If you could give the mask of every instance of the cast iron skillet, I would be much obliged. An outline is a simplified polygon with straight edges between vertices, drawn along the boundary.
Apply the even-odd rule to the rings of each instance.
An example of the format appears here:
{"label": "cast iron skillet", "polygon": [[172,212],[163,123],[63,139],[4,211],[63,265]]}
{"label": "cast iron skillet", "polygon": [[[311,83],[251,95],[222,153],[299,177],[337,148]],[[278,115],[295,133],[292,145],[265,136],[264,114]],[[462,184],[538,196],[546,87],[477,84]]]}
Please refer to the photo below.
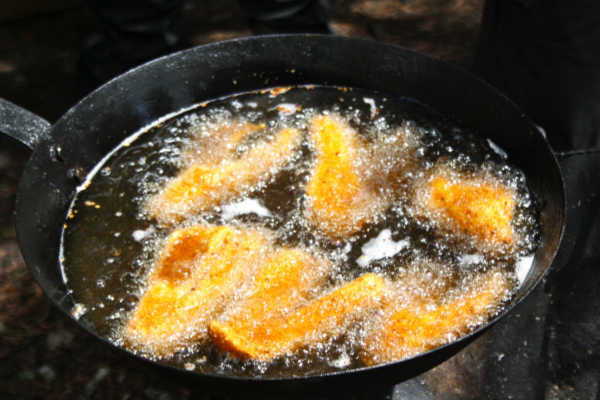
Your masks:
{"label": "cast iron skillet", "polygon": [[[0,101],[0,130],[30,147],[33,152],[20,181],[17,197],[17,235],[24,258],[34,277],[55,305],[70,317],[73,301],[62,280],[58,264],[59,240],[68,207],[80,181],[97,162],[127,136],[164,115],[199,102],[233,93],[280,85],[313,84],[339,85],[380,91],[392,96],[405,96],[417,99],[495,142],[507,151],[511,161],[525,172],[531,190],[540,206],[541,242],[531,270],[509,306],[502,314],[471,334],[445,346],[406,360],[372,367],[308,377],[292,377],[284,379],[244,378],[197,374],[154,363],[159,368],[189,382],[238,390],[323,391],[329,388],[346,389],[373,384],[391,384],[405,380],[429,369],[450,357],[508,312],[531,292],[549,270],[560,244],[565,224],[565,202],[564,185],[557,161],[546,139],[531,121],[509,100],[493,88],[465,71],[406,49],[368,40],[316,35],[282,35],[245,38],[201,46],[163,57],[126,72],[93,92],[64,114],[54,125],[6,101]],[[82,320],[77,320],[83,328],[117,350]]]}

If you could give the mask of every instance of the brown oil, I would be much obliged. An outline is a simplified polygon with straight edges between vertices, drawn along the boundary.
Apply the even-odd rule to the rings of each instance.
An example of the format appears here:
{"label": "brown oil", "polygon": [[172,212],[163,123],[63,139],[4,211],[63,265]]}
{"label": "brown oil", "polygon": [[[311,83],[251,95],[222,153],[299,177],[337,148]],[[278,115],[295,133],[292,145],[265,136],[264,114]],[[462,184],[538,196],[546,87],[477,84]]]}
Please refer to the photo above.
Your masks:
{"label": "brown oil", "polygon": [[[118,148],[99,166],[88,187],[76,196],[66,220],[67,229],[63,232],[63,269],[77,308],[74,312],[117,345],[124,345],[119,331],[144,290],[144,283],[162,241],[175,227],[160,224],[146,215],[144,203],[192,160],[194,151],[200,158],[215,145],[210,135],[212,127],[233,118],[266,126],[246,142],[249,147],[288,125],[306,132],[312,116],[322,113],[340,115],[357,131],[365,143],[374,143],[401,130],[407,134],[415,144],[407,154],[411,167],[395,178],[395,198],[383,214],[346,240],[332,240],[309,226],[303,216],[304,188],[314,161],[310,143],[305,139],[296,157],[265,182],[236,198],[207,210],[189,215],[175,226],[205,223],[259,226],[272,231],[279,246],[298,246],[326,253],[334,266],[328,279],[332,286],[348,281],[366,272],[375,272],[397,282],[425,282],[421,293],[455,291],[479,273],[491,270],[505,273],[515,289],[518,285],[515,269],[517,261],[535,251],[538,231],[534,199],[530,196],[524,175],[510,165],[504,154],[488,142],[415,100],[404,98],[389,98],[382,94],[351,88],[305,86],[245,93],[207,102],[152,126]],[[519,240],[511,251],[495,253],[477,247],[476,243],[438,229],[435,224],[414,217],[411,193],[418,182],[440,164],[472,176],[483,174],[512,188],[517,196],[517,209],[513,222]],[[208,342],[159,362],[198,372],[242,376],[284,377],[315,374],[364,366],[359,356],[361,326],[325,343],[267,363],[235,360],[218,351]],[[225,216],[226,206],[250,199],[269,213],[244,213]],[[384,257],[371,254],[365,259],[364,250],[377,243],[377,238],[396,249]],[[368,171],[374,164],[366,160],[360,167]],[[418,293],[421,289],[412,287],[405,293]],[[239,157],[243,157],[245,148],[238,148]],[[500,312],[503,304],[497,304],[494,312]],[[382,162],[397,162],[384,156]]]}

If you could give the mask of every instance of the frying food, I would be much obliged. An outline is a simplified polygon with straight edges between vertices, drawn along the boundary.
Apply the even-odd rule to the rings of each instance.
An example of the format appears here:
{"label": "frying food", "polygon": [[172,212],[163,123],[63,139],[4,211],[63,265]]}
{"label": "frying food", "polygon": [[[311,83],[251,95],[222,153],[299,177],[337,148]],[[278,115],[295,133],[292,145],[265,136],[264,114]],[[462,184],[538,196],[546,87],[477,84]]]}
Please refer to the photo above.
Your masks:
{"label": "frying food", "polygon": [[507,294],[509,286],[505,277],[499,273],[489,273],[477,280],[482,282],[477,282],[466,290],[462,291],[448,302],[440,305],[435,305],[422,300],[407,304],[396,304],[392,302],[387,306],[382,319],[383,321],[366,340],[362,353],[362,361],[369,365],[404,359],[431,349],[454,340],[463,334],[468,333],[471,328],[486,320],[488,316],[497,310],[497,306]]}
{"label": "frying food", "polygon": [[384,297],[386,286],[385,280],[376,274],[368,273],[338,288],[316,300],[284,316],[277,316],[240,329],[233,325],[215,324],[211,326],[211,337],[218,347],[240,358],[248,358],[256,360],[267,361],[306,346],[313,344],[321,343],[327,339],[341,334],[348,325],[368,316],[379,308]]}
{"label": "frying food", "polygon": [[417,198],[415,202],[420,209],[419,213],[429,215],[440,225],[454,232],[465,233],[483,244],[498,244],[511,246],[515,240],[512,225],[516,202],[514,191],[501,184],[475,178],[465,178],[440,170],[430,177],[424,193],[422,190],[417,192]]}
{"label": "frying food", "polygon": [[226,324],[233,326],[240,330],[261,320],[284,315],[309,298],[311,293],[324,279],[331,266],[327,260],[318,258],[303,250],[299,249],[284,248],[278,250],[266,260],[256,276],[253,288],[245,295],[243,300],[227,315],[211,323],[211,329],[219,325]]}
{"label": "frying food", "polygon": [[388,204],[380,195],[376,182],[367,180],[359,167],[360,142],[355,131],[339,117],[327,115],[319,115],[312,120],[310,137],[315,149],[317,159],[310,176],[306,189],[306,200],[305,205],[307,217],[322,233],[333,238],[342,238],[358,231],[368,222],[385,209]]}
{"label": "frying food", "polygon": [[205,336],[208,323],[216,315],[221,312],[237,290],[251,277],[256,263],[262,256],[268,240],[260,231],[236,229],[226,226],[213,226],[205,225],[177,230],[170,235],[148,280],[148,286],[128,321],[124,333],[125,339],[129,346],[140,351],[150,353],[154,356],[164,357],[193,344]]}
{"label": "frying food", "polygon": [[174,179],[157,195],[150,200],[147,206],[150,215],[164,223],[171,223],[182,219],[187,214],[204,210],[241,194],[253,186],[266,179],[288,162],[292,157],[301,137],[300,131],[292,128],[284,128],[273,141],[256,145],[239,159],[227,159],[215,165],[207,164],[194,164],[184,170]]}
{"label": "frying food", "polygon": [[331,266],[326,260],[318,258],[300,249],[281,249],[268,259],[257,275],[253,289],[245,297],[233,310],[217,320],[211,322],[209,328],[209,334],[217,346],[228,351],[228,343],[232,341],[231,335],[239,336],[242,332],[251,332],[256,326],[264,323],[269,320],[280,319],[308,300],[312,292],[324,279]]}
{"label": "frying food", "polygon": [[449,342],[480,326],[501,311],[524,277],[538,238],[535,202],[529,197],[525,177],[507,163],[499,150],[484,140],[473,140],[469,133],[415,101],[389,98],[356,88],[290,87],[240,94],[206,103],[145,128],[96,167],[93,182],[78,192],[67,217],[63,245],[65,279],[77,297],[73,315],[89,319],[100,334],[142,356],[201,373],[274,378],[319,374],[407,358]]}
{"label": "frying food", "polygon": [[181,157],[187,164],[194,163],[198,163],[212,165],[216,165],[225,160],[230,159],[234,156],[239,147],[252,135],[265,129],[266,123],[254,123],[247,121],[241,121],[235,120],[220,124],[202,132],[195,132],[193,139],[194,143]]}

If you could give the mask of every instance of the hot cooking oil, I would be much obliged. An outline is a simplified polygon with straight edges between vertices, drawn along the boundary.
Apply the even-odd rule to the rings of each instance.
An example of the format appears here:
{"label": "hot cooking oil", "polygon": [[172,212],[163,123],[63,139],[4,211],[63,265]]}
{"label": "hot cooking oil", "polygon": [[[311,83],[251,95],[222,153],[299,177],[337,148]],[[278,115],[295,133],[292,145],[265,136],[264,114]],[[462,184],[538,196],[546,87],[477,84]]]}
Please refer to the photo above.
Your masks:
{"label": "hot cooking oil", "polygon": [[[166,238],[176,229],[200,225],[262,230],[274,248],[297,248],[327,260],[326,279],[304,299],[309,303],[366,274],[375,273],[388,283],[384,301],[397,307],[411,307],[418,298],[421,315],[450,305],[483,286],[483,277],[501,275],[507,287],[486,310],[486,318],[497,314],[524,278],[538,239],[536,207],[522,172],[510,165],[510,159],[499,147],[413,99],[395,98],[355,88],[301,86],[242,93],[199,104],[136,133],[105,158],[72,203],[62,241],[64,277],[78,308],[75,313],[116,344],[127,347],[122,329],[147,288],[147,281]],[[237,359],[217,349],[205,334],[187,348],[165,358],[141,351],[143,356],[200,373],[278,377],[315,374],[365,366],[364,351],[374,330],[382,326],[385,312],[368,313],[345,324],[341,330],[268,362]],[[510,228],[512,233],[510,245],[479,240],[453,223],[448,215],[432,212],[427,191],[433,175],[446,170],[450,183],[470,182],[475,188],[487,184],[503,187],[515,202]],[[339,138],[349,156],[342,161],[342,151],[333,149],[333,161],[320,176],[336,195],[349,197],[338,201],[343,213],[318,215],[310,209],[317,203],[307,195],[307,187],[314,184],[317,166],[323,160],[318,140],[312,134],[317,118],[328,118],[344,126]],[[196,165],[213,165],[213,174],[226,183],[210,186],[210,197],[200,205],[192,201],[174,212],[162,213],[163,203],[156,211],[150,205],[181,172]],[[285,128],[297,131],[297,142],[283,155],[276,151],[268,154],[286,158],[276,162],[255,155],[257,150],[274,142]],[[224,314],[252,289],[252,281],[242,284],[236,294],[218,309]],[[474,317],[456,331],[462,334],[485,322]],[[346,219],[343,227],[336,221],[354,213],[360,217]],[[458,335],[446,335],[444,342],[455,340]],[[244,178],[244,185],[235,186],[236,179]],[[337,175],[343,178],[342,185],[335,181]],[[342,139],[350,132],[351,140]]]}

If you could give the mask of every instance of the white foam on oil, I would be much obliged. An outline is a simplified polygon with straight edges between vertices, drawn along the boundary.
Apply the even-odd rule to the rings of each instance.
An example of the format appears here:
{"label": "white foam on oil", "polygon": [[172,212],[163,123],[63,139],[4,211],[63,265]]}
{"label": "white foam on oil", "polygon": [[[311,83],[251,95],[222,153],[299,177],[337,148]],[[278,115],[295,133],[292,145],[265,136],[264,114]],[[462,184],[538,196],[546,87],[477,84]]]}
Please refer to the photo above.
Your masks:
{"label": "white foam on oil", "polygon": [[508,158],[508,154],[503,149],[488,138],[487,141],[487,142],[489,146],[493,151],[499,155],[504,159],[506,159]]}
{"label": "white foam on oil", "polygon": [[73,307],[71,311],[72,316],[75,320],[79,320],[87,311],[87,310],[86,306],[80,303],[76,303]]}
{"label": "white foam on oil", "polygon": [[520,286],[524,282],[527,276],[533,265],[534,254],[519,258],[516,264],[515,269],[516,274]]}
{"label": "white foam on oil", "polygon": [[331,366],[340,369],[348,367],[351,363],[351,359],[349,355],[345,352],[344,352],[336,359],[330,361],[329,364]]}
{"label": "white foam on oil", "polygon": [[233,203],[228,204],[222,207],[222,218],[227,221],[232,219],[237,216],[249,214],[255,214],[261,217],[272,217],[272,213],[265,207],[261,203],[258,199],[246,198],[241,201]]}
{"label": "white foam on oil", "polygon": [[392,240],[390,229],[384,229],[374,238],[365,243],[361,248],[362,254],[356,261],[359,266],[365,267],[373,261],[389,257],[392,257],[397,254],[402,250],[409,246],[410,243],[408,239],[404,239],[396,242],[397,241]]}
{"label": "white foam on oil", "polygon": [[297,112],[301,111],[301,107],[297,104],[289,103],[280,103],[280,104],[275,107],[275,108],[279,113],[280,115],[285,116],[289,116],[294,114]]}
{"label": "white foam on oil", "polygon": [[136,230],[132,232],[132,237],[135,241],[140,242],[144,239],[149,236],[155,231],[154,227],[150,226],[145,230]]}
{"label": "white foam on oil", "polygon": [[485,262],[485,259],[483,255],[479,254],[463,254],[459,256],[459,263],[463,266],[467,266],[475,264],[480,264]]}
{"label": "white foam on oil", "polygon": [[370,114],[371,118],[373,118],[378,114],[378,110],[375,102],[374,99],[365,97],[364,96],[363,101],[364,103],[368,105],[369,105],[370,110]]}

